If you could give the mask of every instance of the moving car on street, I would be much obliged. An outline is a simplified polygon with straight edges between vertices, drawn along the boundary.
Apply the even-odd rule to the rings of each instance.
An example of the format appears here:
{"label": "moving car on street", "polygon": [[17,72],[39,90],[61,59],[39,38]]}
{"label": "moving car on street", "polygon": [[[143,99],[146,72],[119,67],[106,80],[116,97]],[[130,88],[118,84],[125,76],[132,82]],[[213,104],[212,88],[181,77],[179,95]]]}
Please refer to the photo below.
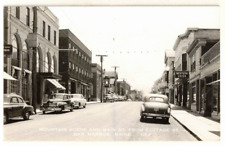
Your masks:
{"label": "moving car on street", "polygon": [[87,101],[82,94],[70,94],[71,98],[71,102],[72,102],[75,108],[78,108],[82,106],[84,109],[86,107]]}
{"label": "moving car on street", "polygon": [[41,105],[41,109],[44,115],[46,112],[47,111],[59,111],[61,112],[65,110],[70,110],[72,113],[74,106],[73,102],[71,102],[70,95],[65,93],[55,93],[52,98],[53,99],[49,99],[46,103],[43,103],[42,107]]}
{"label": "moving car on street", "polygon": [[166,95],[158,94],[150,94],[146,95],[144,102],[141,107],[141,113],[140,111],[141,119],[142,120],[146,118],[151,117],[155,118],[159,117],[163,119],[167,122],[169,122],[169,120],[171,112],[171,107],[169,103],[168,98]]}
{"label": "moving car on street", "polygon": [[8,123],[8,120],[11,118],[19,117],[23,117],[24,120],[27,120],[31,117],[29,116],[34,114],[34,111],[33,106],[29,105],[27,105],[23,98],[16,94],[12,93],[10,94],[4,94],[4,105],[3,103],[4,111],[4,115],[3,120],[4,118],[4,124]]}

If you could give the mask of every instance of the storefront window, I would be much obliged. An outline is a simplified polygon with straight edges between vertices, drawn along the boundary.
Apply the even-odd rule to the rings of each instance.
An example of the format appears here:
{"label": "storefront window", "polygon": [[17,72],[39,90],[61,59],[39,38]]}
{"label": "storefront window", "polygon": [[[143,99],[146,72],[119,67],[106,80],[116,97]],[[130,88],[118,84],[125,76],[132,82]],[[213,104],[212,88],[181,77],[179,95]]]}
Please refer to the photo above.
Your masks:
{"label": "storefront window", "polygon": [[195,83],[192,83],[192,103],[195,103],[196,101],[196,87]]}

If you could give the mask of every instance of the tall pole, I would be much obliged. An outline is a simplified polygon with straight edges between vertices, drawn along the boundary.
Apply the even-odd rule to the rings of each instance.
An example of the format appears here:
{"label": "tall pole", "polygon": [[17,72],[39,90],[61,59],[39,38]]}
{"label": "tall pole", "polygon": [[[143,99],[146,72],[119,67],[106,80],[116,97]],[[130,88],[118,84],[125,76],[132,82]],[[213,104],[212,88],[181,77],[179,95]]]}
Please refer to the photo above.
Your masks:
{"label": "tall pole", "polygon": [[103,101],[103,57],[107,57],[107,55],[95,55],[100,57],[101,67],[101,99],[100,99],[102,103]]}
{"label": "tall pole", "polygon": [[[114,88],[115,86],[114,90],[115,88],[114,92],[117,93],[117,80],[115,76],[115,85]],[[120,67],[118,66],[112,66],[115,70],[115,74],[116,76],[116,69]]]}
{"label": "tall pole", "polygon": [[[32,104],[34,108],[34,112],[36,113],[37,99],[37,78],[36,74],[37,76],[36,63],[37,63],[36,61],[37,57],[36,59],[37,50],[36,46],[33,46],[32,61],[33,59],[32,64],[32,89],[33,87],[32,96],[33,96],[32,100]],[[33,7],[34,15],[33,14],[34,20],[33,29],[33,33],[37,33],[37,7]]]}

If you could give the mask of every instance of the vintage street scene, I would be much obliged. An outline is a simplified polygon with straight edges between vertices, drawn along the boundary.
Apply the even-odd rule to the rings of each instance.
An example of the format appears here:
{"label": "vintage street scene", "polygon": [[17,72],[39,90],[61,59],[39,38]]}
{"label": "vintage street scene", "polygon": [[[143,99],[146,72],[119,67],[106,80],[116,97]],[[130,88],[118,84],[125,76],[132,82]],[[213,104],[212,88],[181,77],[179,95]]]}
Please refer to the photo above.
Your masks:
{"label": "vintage street scene", "polygon": [[132,141],[159,142],[167,142],[188,141],[192,142],[203,141],[217,142],[221,141],[220,112],[220,18],[219,6],[102,6],[55,6],[7,5],[2,7],[4,11],[3,24],[4,56],[3,85],[3,142],[28,141],[51,141],[58,142],[62,141],[75,142],[87,141],[100,142],[128,142]]}

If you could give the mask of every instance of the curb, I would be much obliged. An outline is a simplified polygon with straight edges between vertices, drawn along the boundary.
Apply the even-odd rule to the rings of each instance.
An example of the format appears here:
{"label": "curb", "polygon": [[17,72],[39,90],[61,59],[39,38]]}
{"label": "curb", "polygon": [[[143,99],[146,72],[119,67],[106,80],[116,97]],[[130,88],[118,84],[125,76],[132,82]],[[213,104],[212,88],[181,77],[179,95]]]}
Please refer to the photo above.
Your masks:
{"label": "curb", "polygon": [[192,131],[186,126],[183,124],[171,114],[171,115],[180,125],[192,135],[199,141],[204,141]]}

